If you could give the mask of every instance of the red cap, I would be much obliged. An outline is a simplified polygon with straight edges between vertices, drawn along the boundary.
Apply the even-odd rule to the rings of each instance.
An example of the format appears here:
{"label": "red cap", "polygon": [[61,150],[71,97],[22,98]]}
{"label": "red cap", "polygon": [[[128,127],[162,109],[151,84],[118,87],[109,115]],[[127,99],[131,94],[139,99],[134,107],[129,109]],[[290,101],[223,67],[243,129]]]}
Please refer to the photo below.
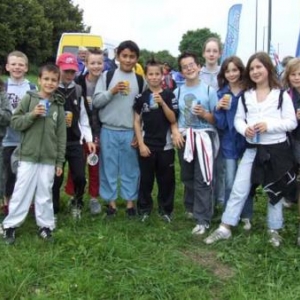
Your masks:
{"label": "red cap", "polygon": [[56,63],[59,68],[64,71],[67,70],[71,70],[78,71],[78,64],[76,56],[74,54],[65,52],[59,56]]}

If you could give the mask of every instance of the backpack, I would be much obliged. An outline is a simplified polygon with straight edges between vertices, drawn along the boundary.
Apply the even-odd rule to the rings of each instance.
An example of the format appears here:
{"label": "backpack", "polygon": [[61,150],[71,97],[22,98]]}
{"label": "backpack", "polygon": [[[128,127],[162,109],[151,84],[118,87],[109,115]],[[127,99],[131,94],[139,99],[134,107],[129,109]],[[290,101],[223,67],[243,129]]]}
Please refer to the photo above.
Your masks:
{"label": "backpack", "polygon": [[[141,94],[143,92],[144,80],[142,76],[136,73],[135,73],[138,85],[139,90],[139,94]],[[116,69],[111,69],[113,70],[108,70],[106,76],[106,89],[108,89],[108,87],[113,77],[114,73]]]}

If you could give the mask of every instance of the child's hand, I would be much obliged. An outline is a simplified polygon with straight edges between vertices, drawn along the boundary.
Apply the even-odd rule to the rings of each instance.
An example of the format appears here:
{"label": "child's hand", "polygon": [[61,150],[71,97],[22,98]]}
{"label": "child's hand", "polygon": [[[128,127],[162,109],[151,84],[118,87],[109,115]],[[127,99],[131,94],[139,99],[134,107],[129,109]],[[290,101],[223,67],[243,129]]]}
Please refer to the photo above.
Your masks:
{"label": "child's hand", "polygon": [[199,104],[195,105],[195,106],[193,110],[195,115],[200,116],[198,117],[204,118],[205,114],[206,114],[206,110]]}
{"label": "child's hand", "polygon": [[245,136],[249,138],[253,138],[254,137],[256,133],[255,128],[255,126],[249,126],[246,128],[245,135]]}
{"label": "child's hand", "polygon": [[95,153],[96,151],[96,147],[95,143],[91,142],[88,142],[86,143],[89,151],[89,153]]}
{"label": "child's hand", "polygon": [[172,141],[174,146],[179,149],[183,148],[184,146],[185,141],[182,135],[179,131],[173,132],[172,133]]}
{"label": "child's hand", "polygon": [[255,128],[255,132],[263,133],[267,131],[267,124],[264,122],[260,122],[256,124],[255,123],[254,130]]}
{"label": "child's hand", "polygon": [[58,177],[62,175],[63,172],[62,168],[58,167],[56,167],[56,176],[58,176]]}
{"label": "child's hand", "polygon": [[158,93],[153,93],[153,98],[156,103],[161,106],[162,106],[164,102],[160,94]]}
{"label": "child's hand", "polygon": [[140,155],[143,157],[149,157],[151,154],[151,152],[149,148],[144,144],[143,144],[139,146]]}
{"label": "child's hand", "polygon": [[39,105],[36,105],[33,111],[32,110],[33,115],[37,117],[37,116],[41,116],[45,114],[46,110],[45,111],[45,106],[41,104],[37,104]]}
{"label": "child's hand", "polygon": [[131,142],[131,147],[136,148],[138,148],[138,142],[136,136],[134,136]]}

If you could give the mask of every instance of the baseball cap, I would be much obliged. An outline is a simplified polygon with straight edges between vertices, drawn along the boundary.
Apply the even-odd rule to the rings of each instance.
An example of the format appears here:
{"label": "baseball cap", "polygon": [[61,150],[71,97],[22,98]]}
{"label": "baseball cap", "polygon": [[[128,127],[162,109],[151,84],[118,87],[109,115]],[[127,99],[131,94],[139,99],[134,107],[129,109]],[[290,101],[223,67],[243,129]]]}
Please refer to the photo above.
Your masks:
{"label": "baseball cap", "polygon": [[59,56],[56,63],[59,68],[64,71],[67,70],[71,70],[78,71],[78,64],[76,56],[74,54],[65,52]]}

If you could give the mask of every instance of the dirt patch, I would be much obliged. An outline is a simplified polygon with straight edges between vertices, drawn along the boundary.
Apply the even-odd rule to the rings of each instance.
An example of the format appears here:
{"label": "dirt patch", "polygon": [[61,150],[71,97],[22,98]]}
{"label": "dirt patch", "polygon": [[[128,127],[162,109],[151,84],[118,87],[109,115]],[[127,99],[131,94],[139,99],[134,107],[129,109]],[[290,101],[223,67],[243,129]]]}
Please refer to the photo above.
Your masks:
{"label": "dirt patch", "polygon": [[183,255],[207,269],[207,270],[211,272],[222,281],[227,280],[234,276],[234,270],[227,265],[221,262],[220,261],[217,257],[217,255],[215,251],[202,251],[200,250],[196,252],[186,251],[183,252]]}

